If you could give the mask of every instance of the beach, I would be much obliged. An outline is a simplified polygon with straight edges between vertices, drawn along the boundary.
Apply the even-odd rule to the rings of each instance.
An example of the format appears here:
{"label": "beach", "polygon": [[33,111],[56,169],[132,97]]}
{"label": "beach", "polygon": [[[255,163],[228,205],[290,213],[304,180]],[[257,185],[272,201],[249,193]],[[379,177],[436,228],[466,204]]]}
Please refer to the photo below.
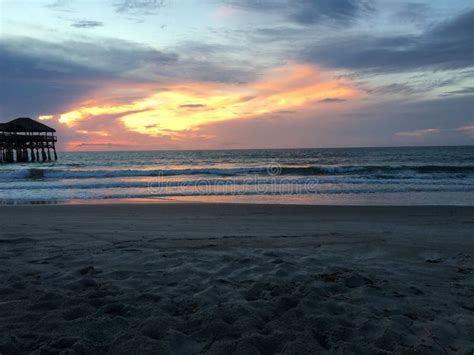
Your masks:
{"label": "beach", "polygon": [[474,207],[414,206],[327,206],[170,203],[164,204],[46,205],[0,206],[0,351],[2,355],[27,353],[70,354],[108,353],[113,354],[246,354],[383,353],[472,354],[474,327]]}

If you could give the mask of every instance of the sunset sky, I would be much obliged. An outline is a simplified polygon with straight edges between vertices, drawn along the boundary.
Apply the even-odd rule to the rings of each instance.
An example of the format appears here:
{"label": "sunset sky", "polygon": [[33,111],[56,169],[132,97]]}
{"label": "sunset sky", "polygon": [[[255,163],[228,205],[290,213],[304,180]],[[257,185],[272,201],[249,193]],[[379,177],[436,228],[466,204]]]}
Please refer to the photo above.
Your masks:
{"label": "sunset sky", "polygon": [[216,149],[474,144],[474,2],[470,0],[393,1],[387,0],[108,0],[100,1],[62,0],[0,0],[0,121],[4,122],[20,116],[29,116],[57,129],[61,147],[66,150]]}

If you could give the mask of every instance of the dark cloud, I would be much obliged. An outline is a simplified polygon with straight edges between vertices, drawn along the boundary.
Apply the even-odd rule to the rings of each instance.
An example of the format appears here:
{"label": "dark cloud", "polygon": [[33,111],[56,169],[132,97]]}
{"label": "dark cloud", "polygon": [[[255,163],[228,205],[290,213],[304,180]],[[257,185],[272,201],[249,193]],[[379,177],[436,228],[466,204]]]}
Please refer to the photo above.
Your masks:
{"label": "dark cloud", "polygon": [[311,25],[329,21],[342,24],[346,24],[351,22],[363,14],[369,12],[373,11],[372,1],[366,0],[267,0],[233,0],[230,4],[253,11],[258,11],[264,13],[270,13],[282,15],[292,22],[302,25]]}
{"label": "dark cloud", "polygon": [[207,106],[208,105],[200,104],[184,104],[179,106],[180,108],[189,109],[195,109],[206,108]]}
{"label": "dark cloud", "polygon": [[157,84],[175,82],[185,80],[225,82],[244,82],[250,79],[256,71],[248,64],[240,61],[233,63],[225,59],[225,54],[206,57],[197,55],[194,47],[181,46],[172,51],[163,51],[147,46],[132,42],[107,38],[97,39],[93,42],[71,40],[57,43],[50,42],[24,37],[8,37],[0,40],[0,54],[2,58],[0,65],[0,73],[3,78],[11,78],[18,79],[22,77],[31,79],[40,78],[47,80],[54,81],[60,78],[71,80],[92,78],[97,79],[118,79],[122,80],[152,82]]}
{"label": "dark cloud", "polygon": [[24,37],[9,37],[0,40],[0,51],[2,58],[0,66],[3,77],[13,77],[42,78],[54,80],[59,77],[66,78],[109,77],[130,77],[130,72],[134,72],[146,64],[151,64],[160,67],[178,62],[178,54],[171,52],[165,52],[131,42],[113,39],[101,39],[91,42],[73,40],[55,43]]}
{"label": "dark cloud", "polygon": [[[104,80],[107,76],[99,70],[87,67],[61,57],[53,56],[46,50],[40,54],[36,52],[38,41],[11,41],[1,40],[0,45],[0,77],[2,78],[0,86],[0,105],[3,116],[10,117],[21,115],[27,115],[34,116],[42,112],[53,112],[66,109],[73,102],[79,99],[87,92],[96,87],[92,82]],[[25,44],[33,44],[27,52],[21,50]]]}
{"label": "dark cloud", "polygon": [[281,111],[276,111],[275,114],[287,115],[290,114],[295,114],[299,111],[293,110],[279,110]]}
{"label": "dark cloud", "polygon": [[332,67],[390,72],[406,71],[429,68],[438,69],[458,69],[472,67],[474,62],[474,37],[473,33],[474,23],[474,10],[469,10],[459,16],[432,28],[421,35],[378,36],[366,34],[332,38],[311,47],[303,52],[303,56],[306,60]]}
{"label": "dark cloud", "polygon": [[124,13],[128,13],[137,15],[138,14],[145,14],[143,15],[153,14],[159,9],[166,5],[164,0],[120,0],[115,2],[115,8],[117,12]]}
{"label": "dark cloud", "polygon": [[[183,55],[170,51],[160,51],[150,47],[131,42],[111,39],[99,39],[94,42],[70,41],[55,43],[24,37],[10,37],[0,39],[0,96],[1,114],[7,117],[63,112],[72,105],[85,98],[98,89],[109,86],[115,82],[119,85],[126,84],[135,89],[139,89],[144,84],[159,90],[166,89],[167,84],[186,81],[239,82],[250,80],[255,74],[250,65],[233,65],[220,60],[193,59],[193,49],[186,53],[186,48],[179,48]],[[136,90],[131,90],[129,95],[114,98],[125,101],[136,98]]]}
{"label": "dark cloud", "polygon": [[0,89],[0,106],[3,114],[10,116],[22,113],[32,115],[47,112],[53,113],[63,110],[73,103],[85,97],[88,93],[114,81],[121,82],[135,83],[150,81],[134,73],[147,66],[154,70],[155,76],[159,76],[158,68],[177,63],[179,57],[173,53],[166,53],[128,42],[113,40],[104,41],[104,43],[93,43],[74,41],[54,43],[21,37],[0,39],[0,75],[2,79]]}
{"label": "dark cloud", "polygon": [[386,127],[394,132],[424,129],[428,127],[436,127],[442,129],[453,129],[468,124],[474,108],[474,103],[469,97],[461,96],[456,97],[440,98],[417,101],[411,101],[406,99],[396,100],[392,102],[376,104],[372,109],[366,109],[365,113],[374,120],[381,118],[380,127]]}
{"label": "dark cloud", "polygon": [[96,147],[94,146],[101,147],[111,147],[124,146],[128,146],[127,144],[111,143],[81,143],[76,145],[78,146],[76,147]]}
{"label": "dark cloud", "polygon": [[393,84],[383,85],[384,86],[371,87],[365,88],[365,91],[370,94],[383,94],[381,95],[390,94],[412,94],[417,92],[418,91],[414,88],[406,84],[394,83]]}
{"label": "dark cloud", "polygon": [[347,101],[345,99],[337,98],[326,98],[318,101],[321,103],[336,103],[343,102]]}
{"label": "dark cloud", "polygon": [[70,25],[73,27],[80,28],[92,28],[99,27],[103,26],[103,23],[99,21],[87,20],[78,20],[80,21],[76,21]]}
{"label": "dark cloud", "polygon": [[361,13],[373,10],[368,1],[354,0],[305,0],[303,1],[291,1],[292,5],[294,9],[290,15],[291,19],[298,23],[307,25],[322,22],[327,20],[331,20],[342,23],[347,23],[352,21],[362,14]]}

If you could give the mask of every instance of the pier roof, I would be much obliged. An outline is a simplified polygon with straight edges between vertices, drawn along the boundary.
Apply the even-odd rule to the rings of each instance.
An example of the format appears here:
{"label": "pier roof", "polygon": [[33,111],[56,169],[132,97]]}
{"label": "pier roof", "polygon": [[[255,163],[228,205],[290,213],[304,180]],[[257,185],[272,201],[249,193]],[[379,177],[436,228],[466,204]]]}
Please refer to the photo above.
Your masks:
{"label": "pier roof", "polygon": [[15,119],[6,123],[0,123],[0,131],[7,132],[56,132],[56,130],[46,125],[27,117],[22,117]]}

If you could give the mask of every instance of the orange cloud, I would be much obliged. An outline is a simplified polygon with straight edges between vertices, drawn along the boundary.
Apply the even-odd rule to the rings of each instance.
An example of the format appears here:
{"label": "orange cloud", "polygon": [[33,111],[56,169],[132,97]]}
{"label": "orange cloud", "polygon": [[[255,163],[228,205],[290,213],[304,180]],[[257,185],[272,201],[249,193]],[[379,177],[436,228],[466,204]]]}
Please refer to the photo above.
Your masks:
{"label": "orange cloud", "polygon": [[[58,116],[58,122],[79,133],[104,137],[111,136],[102,123],[99,130],[83,128],[83,122],[98,120],[107,115],[115,115],[119,128],[123,130],[151,137],[179,137],[204,125],[228,120],[243,119],[303,108],[308,106],[317,107],[320,101],[329,98],[337,98],[342,101],[359,96],[360,92],[348,80],[336,79],[316,66],[292,64],[270,70],[257,80],[246,84],[223,84],[204,82],[191,82],[167,85],[165,89],[153,92],[148,86],[144,89],[132,87],[133,92],[149,92],[144,97],[123,102],[112,99],[118,95],[106,93],[124,92],[116,86],[105,88],[104,92],[88,102]],[[117,131],[117,127],[110,127],[111,130]]]}
{"label": "orange cloud", "polygon": [[38,116],[38,119],[43,121],[48,120],[54,119],[54,116],[52,115],[40,115],[42,116]]}

